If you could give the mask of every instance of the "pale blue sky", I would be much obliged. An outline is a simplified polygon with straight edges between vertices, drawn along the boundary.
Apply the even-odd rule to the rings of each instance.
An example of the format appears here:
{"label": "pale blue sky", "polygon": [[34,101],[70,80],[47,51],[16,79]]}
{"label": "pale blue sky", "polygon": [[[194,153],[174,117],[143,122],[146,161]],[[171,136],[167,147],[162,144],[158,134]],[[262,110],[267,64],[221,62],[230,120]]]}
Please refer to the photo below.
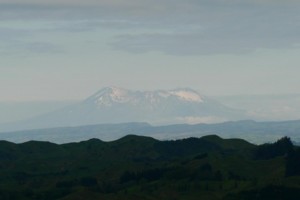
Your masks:
{"label": "pale blue sky", "polygon": [[265,94],[300,93],[300,3],[295,0],[187,0],[183,1],[175,0],[88,0],[82,1],[72,0],[0,0],[0,101],[64,100],[73,99],[83,99],[105,86],[112,85],[138,90],[169,89],[180,87],[191,87],[206,95]]}

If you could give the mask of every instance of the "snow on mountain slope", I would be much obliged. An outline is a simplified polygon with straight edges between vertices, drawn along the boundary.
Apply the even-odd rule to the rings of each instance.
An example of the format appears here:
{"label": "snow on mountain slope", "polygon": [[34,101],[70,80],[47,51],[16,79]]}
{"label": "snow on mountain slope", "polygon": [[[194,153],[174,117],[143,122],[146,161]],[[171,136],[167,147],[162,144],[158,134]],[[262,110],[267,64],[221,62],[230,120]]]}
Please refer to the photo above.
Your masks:
{"label": "snow on mountain slope", "polygon": [[203,100],[200,95],[196,92],[192,90],[187,89],[183,90],[179,90],[181,89],[177,90],[170,91],[171,94],[177,96],[177,97],[182,99],[182,100],[194,102],[203,102]]}
{"label": "snow on mountain slope", "polygon": [[114,103],[125,103],[131,100],[132,97],[130,96],[129,91],[121,88],[113,87],[108,87],[101,90],[89,98],[88,100],[90,100],[94,101],[95,104],[101,105],[110,106]]}

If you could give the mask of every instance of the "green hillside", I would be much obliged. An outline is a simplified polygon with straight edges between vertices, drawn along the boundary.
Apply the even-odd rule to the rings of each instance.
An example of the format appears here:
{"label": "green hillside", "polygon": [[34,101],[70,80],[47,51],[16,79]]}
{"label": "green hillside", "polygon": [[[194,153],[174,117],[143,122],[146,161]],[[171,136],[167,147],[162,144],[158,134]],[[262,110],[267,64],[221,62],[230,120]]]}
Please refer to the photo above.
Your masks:
{"label": "green hillside", "polygon": [[95,139],[82,142],[59,145],[47,142],[37,142],[33,141],[20,144],[16,144],[0,140],[0,200],[22,199],[39,200],[47,199],[74,200],[78,199],[141,200],[175,200],[179,199],[190,200],[198,199],[219,200],[254,199],[263,200],[270,199],[274,200],[281,199],[298,200],[300,196],[300,150],[293,146],[289,138],[283,138],[274,143],[257,146],[240,139],[223,139],[215,135],[207,136],[200,138],[191,138],[169,141],[159,141],[152,138],[133,135],[129,135],[112,142],[105,142]]}

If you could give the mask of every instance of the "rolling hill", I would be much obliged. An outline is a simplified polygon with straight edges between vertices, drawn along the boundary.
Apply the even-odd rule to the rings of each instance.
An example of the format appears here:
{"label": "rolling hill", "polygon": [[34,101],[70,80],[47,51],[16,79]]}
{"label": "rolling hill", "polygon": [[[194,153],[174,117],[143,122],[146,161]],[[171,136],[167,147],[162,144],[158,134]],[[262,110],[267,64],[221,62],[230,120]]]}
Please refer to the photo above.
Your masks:
{"label": "rolling hill", "polygon": [[215,135],[206,136],[201,138],[188,138],[180,140],[160,141],[149,137],[129,135],[115,141],[107,142],[96,139],[74,143],[59,145],[47,142],[38,142],[32,141],[20,144],[16,144],[0,140],[0,199],[32,200],[57,199],[65,200],[88,199],[112,199],[116,200],[137,199],[141,200],[156,199],[172,200],[177,199],[186,199],[190,200],[199,199],[220,200],[251,199],[264,200],[268,199],[277,200],[287,199],[292,200],[298,199],[300,192],[300,150],[294,147],[288,138],[283,138],[275,143],[257,146],[240,139],[223,139]]}

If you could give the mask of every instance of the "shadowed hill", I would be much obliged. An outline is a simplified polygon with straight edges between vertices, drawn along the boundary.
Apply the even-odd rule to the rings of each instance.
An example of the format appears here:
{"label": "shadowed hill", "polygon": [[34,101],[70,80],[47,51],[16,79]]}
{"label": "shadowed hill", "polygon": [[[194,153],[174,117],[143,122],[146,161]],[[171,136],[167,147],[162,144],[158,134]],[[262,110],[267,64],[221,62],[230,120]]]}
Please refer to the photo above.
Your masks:
{"label": "shadowed hill", "polygon": [[[130,199],[207,199],[211,200],[232,199],[241,199],[250,192],[252,196],[260,193],[267,198],[270,193],[270,188],[274,187],[283,194],[288,191],[290,199],[297,199],[292,196],[297,195],[300,189],[299,164],[299,151],[294,147],[287,152],[283,150],[271,157],[256,159],[257,152],[261,151],[262,146],[257,146],[240,139],[223,139],[215,135],[207,136],[200,138],[189,138],[178,140],[160,141],[149,137],[129,135],[118,140],[110,142],[105,142],[98,139],[60,145],[47,142],[32,141],[20,144],[0,141],[0,199],[6,200],[15,199],[29,200],[58,199],[118,199],[123,200]],[[273,145],[275,149],[282,147],[281,140]]]}

